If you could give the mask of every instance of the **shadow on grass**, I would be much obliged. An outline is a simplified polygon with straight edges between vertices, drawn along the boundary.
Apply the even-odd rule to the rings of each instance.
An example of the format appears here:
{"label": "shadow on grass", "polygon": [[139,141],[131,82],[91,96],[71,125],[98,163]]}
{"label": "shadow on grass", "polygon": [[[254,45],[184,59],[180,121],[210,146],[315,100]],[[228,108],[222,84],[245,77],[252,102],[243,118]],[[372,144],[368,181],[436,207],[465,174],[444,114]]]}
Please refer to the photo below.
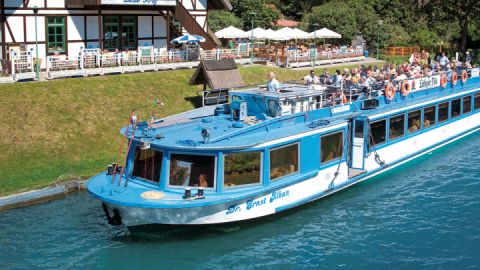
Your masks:
{"label": "shadow on grass", "polygon": [[199,108],[202,107],[202,97],[198,96],[190,96],[192,97],[187,97],[183,98],[186,99],[184,100],[190,102],[195,108]]}

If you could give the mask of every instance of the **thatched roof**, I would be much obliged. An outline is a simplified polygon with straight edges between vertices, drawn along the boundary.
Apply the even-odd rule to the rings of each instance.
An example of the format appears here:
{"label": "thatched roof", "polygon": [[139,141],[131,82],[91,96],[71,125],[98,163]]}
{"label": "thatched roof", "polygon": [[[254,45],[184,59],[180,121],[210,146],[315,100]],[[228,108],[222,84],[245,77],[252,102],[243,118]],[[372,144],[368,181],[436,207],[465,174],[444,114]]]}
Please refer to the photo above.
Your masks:
{"label": "thatched roof", "polygon": [[206,84],[212,89],[228,89],[236,87],[241,87],[245,86],[243,80],[235,62],[233,59],[225,59],[221,60],[203,60],[198,66],[196,71],[192,77],[189,83],[192,85]]}

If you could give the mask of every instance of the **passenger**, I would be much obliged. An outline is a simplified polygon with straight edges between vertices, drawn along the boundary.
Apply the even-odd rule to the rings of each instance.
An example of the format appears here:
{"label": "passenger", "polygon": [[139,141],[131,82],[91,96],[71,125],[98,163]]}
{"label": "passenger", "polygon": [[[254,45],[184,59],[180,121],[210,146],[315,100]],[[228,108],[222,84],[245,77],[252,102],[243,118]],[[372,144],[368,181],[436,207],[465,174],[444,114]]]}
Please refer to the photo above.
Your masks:
{"label": "passenger", "polygon": [[351,83],[353,84],[357,84],[359,83],[360,75],[358,72],[358,68],[357,70],[356,68],[352,70],[351,75]]}
{"label": "passenger", "polygon": [[274,72],[269,72],[268,74],[268,78],[269,80],[267,84],[267,91],[272,92],[280,92],[280,85],[276,77]]}
{"label": "passenger", "polygon": [[320,83],[325,84],[330,84],[332,83],[331,80],[329,73],[327,69],[325,69],[324,68],[323,73],[320,77]]}
{"label": "passenger", "polygon": [[203,173],[199,175],[199,187],[209,187],[209,184],[207,179],[207,175]]}
{"label": "passenger", "polygon": [[314,70],[310,70],[310,74],[304,77],[304,81],[305,85],[309,86],[313,84],[319,84],[320,80],[319,80],[318,76],[315,75],[315,71]]}
{"label": "passenger", "polygon": [[449,65],[450,61],[446,55],[445,52],[442,52],[442,56],[440,58],[438,62],[439,62],[440,66],[443,70],[445,70],[448,63]]}
{"label": "passenger", "polygon": [[340,87],[340,85],[343,79],[343,75],[342,77],[341,72],[340,70],[336,70],[336,74],[334,78],[333,85],[337,87]]}

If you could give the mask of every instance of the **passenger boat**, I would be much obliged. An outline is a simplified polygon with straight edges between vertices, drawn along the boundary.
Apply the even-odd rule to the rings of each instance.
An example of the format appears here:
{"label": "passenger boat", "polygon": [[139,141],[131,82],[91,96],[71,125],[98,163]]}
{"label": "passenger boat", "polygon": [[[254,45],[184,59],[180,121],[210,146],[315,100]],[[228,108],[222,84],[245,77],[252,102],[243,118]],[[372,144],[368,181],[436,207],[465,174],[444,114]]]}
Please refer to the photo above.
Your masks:
{"label": "passenger boat", "polygon": [[379,89],[341,89],[330,86],[307,87],[302,85],[283,84],[279,93],[270,93],[259,87],[232,90],[229,94],[230,103],[205,107],[154,121],[139,122],[133,114],[129,125],[121,129],[122,139],[126,142],[122,151],[126,152],[125,162],[109,165],[108,170],[93,177],[87,184],[89,192],[101,201],[111,224],[124,224],[129,227],[153,224],[194,225],[227,223],[257,218],[281,212],[316,200],[378,175],[474,132],[480,128],[480,86],[479,69],[459,70],[458,82],[441,75],[411,79]]}

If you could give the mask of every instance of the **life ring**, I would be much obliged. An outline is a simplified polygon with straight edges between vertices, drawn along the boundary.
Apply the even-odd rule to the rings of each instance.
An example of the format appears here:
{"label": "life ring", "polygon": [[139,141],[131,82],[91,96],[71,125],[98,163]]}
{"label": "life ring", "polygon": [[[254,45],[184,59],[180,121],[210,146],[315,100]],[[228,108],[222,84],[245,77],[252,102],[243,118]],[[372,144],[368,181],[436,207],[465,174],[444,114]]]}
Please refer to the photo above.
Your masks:
{"label": "life ring", "polygon": [[407,96],[409,95],[411,88],[410,84],[406,81],[403,81],[401,85],[401,92],[402,96],[406,97]]}
{"label": "life ring", "polygon": [[468,74],[466,70],[463,70],[461,76],[461,81],[463,84],[467,82],[468,78]]}
{"label": "life ring", "polygon": [[346,104],[348,101],[345,94],[343,92],[341,95],[342,100],[342,104]]}
{"label": "life ring", "polygon": [[387,100],[391,101],[394,97],[395,93],[395,87],[390,83],[388,83],[385,87],[385,95],[387,99]]}
{"label": "life ring", "polygon": [[451,82],[452,86],[455,86],[456,85],[458,80],[458,76],[456,72],[454,72],[452,73]]}
{"label": "life ring", "polygon": [[447,76],[444,74],[442,74],[440,80],[440,84],[442,88],[445,88],[448,81]]}

